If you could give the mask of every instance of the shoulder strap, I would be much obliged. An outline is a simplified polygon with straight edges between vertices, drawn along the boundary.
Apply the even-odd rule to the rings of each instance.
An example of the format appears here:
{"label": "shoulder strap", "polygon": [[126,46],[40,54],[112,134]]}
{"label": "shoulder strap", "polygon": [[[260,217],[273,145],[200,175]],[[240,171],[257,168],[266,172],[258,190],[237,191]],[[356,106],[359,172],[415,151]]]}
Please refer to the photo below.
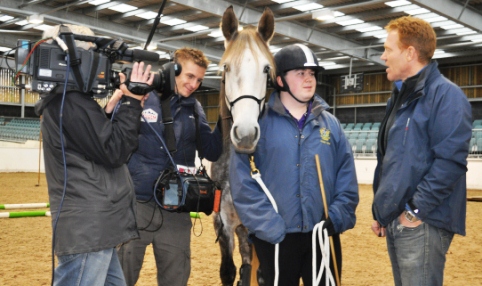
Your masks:
{"label": "shoulder strap", "polygon": [[63,39],[68,48],[69,59],[72,70],[78,89],[85,92],[84,88],[84,84],[81,71],[80,69],[81,59],[77,54],[76,47],[74,41],[74,37],[70,29],[66,26],[61,26],[60,29]]}
{"label": "shoulder strap", "polygon": [[171,111],[170,100],[171,102],[172,95],[166,98],[162,99],[161,97],[161,99],[162,120],[165,127],[165,134],[164,138],[166,139],[167,150],[171,153],[173,153],[177,151],[176,146],[176,140],[173,125],[173,119]]}
{"label": "shoulder strap", "polygon": [[193,112],[195,120],[196,136],[196,147],[198,151],[198,155],[201,161],[201,166],[202,164],[202,159],[204,158],[203,154],[201,138],[200,134],[199,121],[199,116],[196,110],[196,103],[193,107]]}

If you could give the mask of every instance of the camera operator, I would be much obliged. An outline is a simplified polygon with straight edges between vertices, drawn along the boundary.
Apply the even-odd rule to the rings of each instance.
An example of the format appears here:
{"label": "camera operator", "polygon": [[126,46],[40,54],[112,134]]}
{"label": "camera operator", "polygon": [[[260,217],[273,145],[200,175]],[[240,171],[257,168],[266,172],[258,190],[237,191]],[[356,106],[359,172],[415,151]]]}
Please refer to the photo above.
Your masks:
{"label": "camera operator", "polygon": [[[139,229],[140,239],[132,240],[120,247],[118,254],[126,279],[127,285],[136,285],[147,245],[152,244],[156,261],[158,285],[181,286],[187,285],[191,268],[190,259],[191,255],[190,246],[190,239],[192,224],[189,212],[170,212],[160,208],[153,197],[153,186],[160,173],[164,170],[172,167],[168,154],[157,135],[152,131],[151,127],[167,141],[166,134],[162,118],[161,102],[157,94],[151,94],[145,103],[143,115],[146,120],[142,119],[139,140],[139,148],[129,160],[128,167],[134,183],[137,200],[137,225]],[[181,172],[185,169],[193,170],[195,165],[196,141],[195,111],[199,117],[198,129],[200,134],[202,145],[202,151],[205,158],[211,161],[216,161],[222,153],[222,136],[217,126],[213,132],[206,121],[206,116],[200,103],[191,94],[201,86],[209,61],[200,50],[189,48],[181,48],[175,52],[175,64],[180,65],[180,74],[175,76],[175,92],[170,99],[170,108],[173,119],[173,126],[177,151],[172,154],[174,160]]]}
{"label": "camera operator", "polygon": [[[135,205],[134,188],[126,163],[130,155],[138,146],[138,133],[144,95],[135,95],[128,90],[124,83],[120,85],[121,91],[117,91],[109,104],[110,110],[121,99],[121,104],[110,121],[101,107],[90,95],[74,89],[67,90],[63,97],[64,85],[59,85],[49,93],[43,94],[35,106],[36,113],[42,116],[41,129],[44,140],[45,165],[53,227],[53,248],[58,259],[58,265],[54,270],[53,285],[126,285],[115,247],[120,244],[138,237],[135,216]],[[152,84],[153,78],[150,74],[150,65],[144,71],[144,63],[135,63],[130,78],[131,82]],[[70,25],[71,32],[79,34],[94,34],[88,28]],[[44,38],[58,35],[58,26],[44,33]],[[76,44],[89,49],[91,43],[82,43]],[[121,83],[125,81],[125,76],[120,74]]]}

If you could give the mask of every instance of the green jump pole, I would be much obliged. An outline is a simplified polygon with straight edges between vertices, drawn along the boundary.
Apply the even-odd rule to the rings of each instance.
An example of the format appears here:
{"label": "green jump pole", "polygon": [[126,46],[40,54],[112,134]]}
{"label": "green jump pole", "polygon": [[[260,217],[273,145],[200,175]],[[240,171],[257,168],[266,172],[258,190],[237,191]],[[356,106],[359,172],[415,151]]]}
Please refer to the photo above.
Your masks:
{"label": "green jump pole", "polygon": [[27,217],[46,216],[51,216],[51,212],[49,211],[26,211],[24,212],[0,212],[0,218],[10,218]]}
{"label": "green jump pole", "polygon": [[196,212],[190,212],[190,217],[193,218],[199,218],[200,220],[201,216],[200,213]]}
{"label": "green jump pole", "polygon": [[34,208],[49,208],[51,204],[47,203],[26,203],[24,204],[0,204],[0,209],[15,209]]}

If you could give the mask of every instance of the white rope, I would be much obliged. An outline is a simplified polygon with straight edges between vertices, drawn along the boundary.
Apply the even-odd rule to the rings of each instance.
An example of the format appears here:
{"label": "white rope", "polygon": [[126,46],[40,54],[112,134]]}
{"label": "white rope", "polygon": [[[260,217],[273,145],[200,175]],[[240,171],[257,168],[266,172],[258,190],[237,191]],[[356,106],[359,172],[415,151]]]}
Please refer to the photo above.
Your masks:
{"label": "white rope", "polygon": [[[255,179],[261,187],[273,206],[274,210],[278,213],[278,208],[276,203],[273,197],[268,189],[265,185],[261,178],[261,176],[260,172],[258,172],[251,175],[253,179]],[[274,261],[275,265],[275,269],[274,286],[278,286],[279,274],[279,243],[275,244],[275,257]]]}
{"label": "white rope", "polygon": [[[322,221],[315,225],[313,229],[312,236],[312,285],[319,285],[322,276],[324,271],[326,270],[325,279],[325,285],[336,285],[331,272],[330,265],[330,243],[327,230],[322,228],[325,222],[326,221]],[[316,255],[316,248],[318,242],[321,252],[322,257],[320,267],[317,271],[316,267],[317,262]]]}

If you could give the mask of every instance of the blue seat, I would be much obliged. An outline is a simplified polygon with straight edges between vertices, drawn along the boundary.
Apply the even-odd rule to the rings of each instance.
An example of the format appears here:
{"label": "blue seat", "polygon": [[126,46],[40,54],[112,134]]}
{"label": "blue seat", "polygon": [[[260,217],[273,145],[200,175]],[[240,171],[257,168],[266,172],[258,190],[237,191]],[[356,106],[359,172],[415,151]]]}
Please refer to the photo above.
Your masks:
{"label": "blue seat", "polygon": [[372,132],[368,132],[368,138],[371,139],[377,139],[378,137],[378,132],[370,131]]}
{"label": "blue seat", "polygon": [[473,125],[472,125],[474,129],[477,125],[482,125],[482,119],[478,119],[473,121]]}
{"label": "blue seat", "polygon": [[478,154],[482,154],[482,137],[477,139],[476,140],[476,149],[474,153]]}
{"label": "blue seat", "polygon": [[358,138],[358,134],[360,133],[356,132],[350,131],[352,132],[348,132],[348,138],[351,139],[356,139]]}
{"label": "blue seat", "polygon": [[366,139],[368,136],[368,132],[361,132],[358,134],[358,138],[356,139]]}
{"label": "blue seat", "polygon": [[355,153],[363,153],[365,148],[363,147],[365,147],[365,143],[366,139],[358,139],[357,138],[356,143]]}
{"label": "blue seat", "polygon": [[377,147],[377,139],[367,139],[366,144],[365,153],[373,154],[376,153]]}

